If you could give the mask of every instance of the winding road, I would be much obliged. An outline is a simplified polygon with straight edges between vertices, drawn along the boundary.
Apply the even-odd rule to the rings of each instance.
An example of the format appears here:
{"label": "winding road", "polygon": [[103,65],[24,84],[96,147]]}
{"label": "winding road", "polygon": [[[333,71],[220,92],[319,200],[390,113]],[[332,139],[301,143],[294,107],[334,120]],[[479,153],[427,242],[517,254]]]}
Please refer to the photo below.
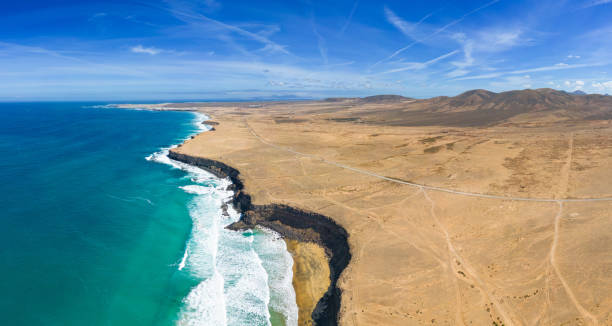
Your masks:
{"label": "winding road", "polygon": [[[581,305],[577,299],[572,289],[566,281],[557,265],[556,258],[556,252],[558,247],[560,222],[562,217],[564,203],[577,202],[587,202],[612,201],[612,197],[590,198],[537,198],[504,196],[470,192],[415,183],[389,177],[336,162],[311,154],[301,152],[285,147],[277,145],[263,138],[254,131],[245,118],[243,122],[251,134],[259,141],[268,146],[284,151],[305,157],[313,158],[330,165],[391,182],[418,188],[430,205],[431,215],[444,236],[450,261],[451,273],[457,278],[457,273],[451,260],[459,262],[471,280],[482,292],[488,301],[493,303],[495,308],[505,323],[510,326],[515,324],[516,317],[512,311],[494,296],[492,292],[466,260],[458,252],[455,248],[448,231],[438,218],[435,211],[435,202],[428,196],[427,191],[438,191],[463,196],[491,199],[534,202],[554,203],[558,204],[558,211],[553,221],[553,237],[548,258],[548,263],[561,283],[570,300],[585,320],[589,320],[591,325],[598,326],[598,319]],[[559,190],[559,196],[566,195],[573,152],[574,138],[573,132],[569,138],[568,158],[562,168],[561,175],[563,182]],[[461,311],[457,309],[456,320],[459,324],[464,324]],[[462,300],[458,294],[457,301]]]}
{"label": "winding road", "polygon": [[381,175],[368,171],[352,167],[339,163],[327,160],[318,156],[293,150],[289,148],[283,147],[272,143],[259,136],[252,128],[245,118],[244,122],[251,134],[264,144],[285,151],[295,154],[320,160],[325,163],[362,174],[371,176],[380,179],[400,184],[408,185],[422,189],[449,193],[458,195],[483,198],[494,199],[518,201],[563,203],[564,202],[587,202],[608,201],[612,201],[612,197],[590,198],[562,198],[558,199],[552,198],[540,198],[518,197],[505,196],[476,193],[440,187],[432,186],[405,181]]}

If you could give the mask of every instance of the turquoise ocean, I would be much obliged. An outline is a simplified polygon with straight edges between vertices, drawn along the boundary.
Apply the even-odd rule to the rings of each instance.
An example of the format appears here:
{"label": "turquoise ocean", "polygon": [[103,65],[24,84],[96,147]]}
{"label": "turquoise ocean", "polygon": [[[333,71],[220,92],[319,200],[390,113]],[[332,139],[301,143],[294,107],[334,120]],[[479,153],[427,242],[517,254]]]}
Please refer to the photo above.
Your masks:
{"label": "turquoise ocean", "polygon": [[192,135],[204,131],[204,115],[187,112],[167,112],[116,109],[93,103],[0,103],[0,283],[0,325],[11,325],[288,325],[297,325],[297,308],[291,283],[293,262],[283,240],[272,231],[260,230],[237,232],[226,230],[224,226],[240,218],[230,204],[227,210],[222,209],[232,195],[227,189],[230,180],[217,178],[202,170],[167,159],[167,150]]}

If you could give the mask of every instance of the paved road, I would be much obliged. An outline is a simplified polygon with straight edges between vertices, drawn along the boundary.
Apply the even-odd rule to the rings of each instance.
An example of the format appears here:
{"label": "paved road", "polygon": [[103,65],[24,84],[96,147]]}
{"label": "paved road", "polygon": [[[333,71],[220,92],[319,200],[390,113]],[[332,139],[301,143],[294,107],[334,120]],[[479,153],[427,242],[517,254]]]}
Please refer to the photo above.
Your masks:
{"label": "paved road", "polygon": [[403,184],[423,189],[449,193],[459,195],[474,197],[505,200],[539,202],[556,202],[560,203],[565,202],[585,202],[608,201],[612,201],[612,197],[592,198],[584,198],[578,199],[568,198],[564,199],[516,197],[503,196],[469,192],[445,188],[414,183],[393,178],[388,177],[371,172],[324,159],[315,155],[299,152],[285,147],[279,146],[268,141],[259,136],[252,128],[245,119],[244,121],[251,134],[261,142],[269,146],[292,153],[303,156],[317,159],[325,163],[362,174],[367,175],[384,180],[396,183]]}

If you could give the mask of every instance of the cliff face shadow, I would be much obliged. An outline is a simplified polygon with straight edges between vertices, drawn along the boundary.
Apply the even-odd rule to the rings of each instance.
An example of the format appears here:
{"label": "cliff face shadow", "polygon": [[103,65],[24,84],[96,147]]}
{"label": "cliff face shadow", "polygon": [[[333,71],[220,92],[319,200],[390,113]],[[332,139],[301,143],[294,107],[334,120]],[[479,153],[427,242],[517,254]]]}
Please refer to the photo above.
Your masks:
{"label": "cliff face shadow", "polygon": [[324,215],[308,212],[285,205],[252,205],[250,196],[243,191],[244,185],[239,177],[239,171],[223,163],[213,160],[190,156],[170,151],[169,158],[202,168],[222,178],[227,177],[231,179],[234,192],[233,205],[242,213],[241,220],[226,227],[236,231],[253,228],[259,225],[271,229],[287,238],[305,242],[312,242],[316,243],[324,248],[329,258],[330,276],[330,284],[326,292],[318,302],[311,316],[316,325],[329,326],[338,325],[338,320],[341,303],[342,292],[337,286],[338,279],[350,261],[351,257],[347,231],[332,220]]}

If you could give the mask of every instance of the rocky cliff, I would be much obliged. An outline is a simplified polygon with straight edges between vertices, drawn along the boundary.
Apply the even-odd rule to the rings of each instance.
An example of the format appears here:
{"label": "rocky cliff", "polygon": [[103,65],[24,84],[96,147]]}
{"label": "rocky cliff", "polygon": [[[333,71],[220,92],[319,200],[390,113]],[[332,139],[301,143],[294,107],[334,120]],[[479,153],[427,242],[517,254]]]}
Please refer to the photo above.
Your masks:
{"label": "rocky cliff", "polygon": [[233,204],[242,214],[241,220],[229,226],[228,229],[241,230],[261,226],[274,230],[286,238],[306,242],[315,242],[324,248],[329,258],[330,276],[330,285],[327,291],[319,301],[312,315],[313,320],[318,326],[338,325],[338,317],[341,301],[341,291],[337,286],[338,279],[350,260],[351,256],[348,240],[348,233],[331,219],[319,214],[308,212],[285,205],[272,204],[268,205],[252,205],[250,196],[244,192],[244,185],[239,176],[239,171],[219,161],[182,154],[171,150],[169,154],[169,158],[202,168],[222,178],[229,177],[233,183],[231,187],[234,192]]}

